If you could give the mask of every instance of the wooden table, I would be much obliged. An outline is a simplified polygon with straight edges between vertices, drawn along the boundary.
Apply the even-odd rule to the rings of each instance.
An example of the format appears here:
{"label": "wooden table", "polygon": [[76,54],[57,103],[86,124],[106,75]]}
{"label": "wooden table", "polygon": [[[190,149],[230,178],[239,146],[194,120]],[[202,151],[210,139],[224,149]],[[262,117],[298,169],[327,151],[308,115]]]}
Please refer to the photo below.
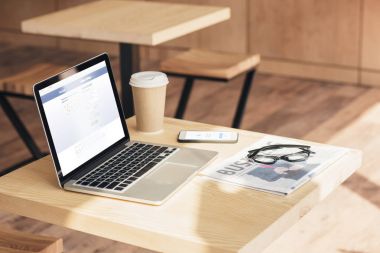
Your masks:
{"label": "wooden table", "polygon": [[136,1],[109,0],[105,1],[97,1],[34,18],[26,20],[22,22],[22,31],[28,33],[73,38],[113,42],[119,42],[123,108],[127,118],[134,114],[133,105],[133,99],[130,87],[128,84],[131,74],[138,71],[139,62],[138,45],[149,45],[153,46],[179,37],[224,21],[230,19],[230,8],[226,7],[202,6],[182,4],[150,2],[148,1]]}
{"label": "wooden table", "polygon": [[[207,177],[199,175],[161,206],[153,206],[65,191],[58,188],[51,157],[46,157],[0,178],[0,209],[21,215],[107,238],[162,252],[219,252],[260,252],[299,220],[353,173],[361,165],[361,151],[351,150],[311,181],[289,196],[285,197],[242,188],[213,181]],[[135,117],[127,120],[132,139],[137,140],[216,150],[220,153],[215,163],[233,154],[263,137],[263,134],[239,130],[240,137],[238,144],[177,144],[176,139],[180,129],[229,129],[215,126],[167,118],[165,122],[165,132],[156,135],[136,133]]]}

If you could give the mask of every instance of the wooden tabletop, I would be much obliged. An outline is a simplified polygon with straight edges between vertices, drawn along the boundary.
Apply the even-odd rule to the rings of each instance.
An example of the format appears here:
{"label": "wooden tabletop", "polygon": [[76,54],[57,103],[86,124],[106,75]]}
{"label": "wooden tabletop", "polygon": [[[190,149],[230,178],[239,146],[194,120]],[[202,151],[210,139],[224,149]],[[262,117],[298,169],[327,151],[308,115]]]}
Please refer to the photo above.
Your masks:
{"label": "wooden tabletop", "polygon": [[[111,239],[162,252],[247,252],[251,253],[260,252],[293,225],[353,173],[361,165],[361,151],[351,150],[349,152],[308,183],[290,195],[285,197],[243,188],[224,183],[218,183],[205,176],[199,175],[161,206],[152,206],[125,201],[65,191],[59,188],[50,157],[46,157],[0,178],[0,209],[13,213]],[[220,156],[213,162],[220,161],[263,137],[263,134],[239,130],[240,138],[238,144],[180,144],[176,142],[178,131],[182,129],[205,130],[229,129],[216,126],[165,118],[165,131],[161,134],[144,134],[136,132],[135,119],[131,118],[127,121],[132,139],[136,140],[207,149],[218,151]]]}
{"label": "wooden tabletop", "polygon": [[156,45],[224,21],[230,19],[230,8],[226,7],[222,7],[168,3],[164,3],[144,1],[107,0],[88,3],[82,5],[23,21],[21,26],[23,32],[46,35],[95,40],[104,41],[121,42],[135,44],[152,45]]}

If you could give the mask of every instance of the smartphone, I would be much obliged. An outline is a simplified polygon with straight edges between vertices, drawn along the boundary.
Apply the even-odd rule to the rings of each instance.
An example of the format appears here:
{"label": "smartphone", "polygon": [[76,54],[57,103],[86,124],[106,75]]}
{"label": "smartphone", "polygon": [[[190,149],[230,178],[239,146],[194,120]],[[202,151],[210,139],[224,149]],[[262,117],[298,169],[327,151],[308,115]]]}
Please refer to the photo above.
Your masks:
{"label": "smartphone", "polygon": [[178,142],[182,142],[209,143],[236,143],[238,140],[238,133],[236,132],[224,131],[193,131],[181,130],[178,136]]}

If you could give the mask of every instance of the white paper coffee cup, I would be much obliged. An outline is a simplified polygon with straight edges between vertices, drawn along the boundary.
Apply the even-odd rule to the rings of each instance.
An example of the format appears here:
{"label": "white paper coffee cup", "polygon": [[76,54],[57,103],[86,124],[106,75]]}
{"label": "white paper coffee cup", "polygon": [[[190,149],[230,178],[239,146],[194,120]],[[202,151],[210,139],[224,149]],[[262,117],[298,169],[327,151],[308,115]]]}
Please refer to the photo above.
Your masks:
{"label": "white paper coffee cup", "polygon": [[132,75],[130,81],[132,88],[134,103],[137,125],[137,130],[144,132],[157,132],[162,130],[163,126],[166,92],[166,87],[169,81],[165,73],[152,71],[146,71],[144,72],[139,72]]}

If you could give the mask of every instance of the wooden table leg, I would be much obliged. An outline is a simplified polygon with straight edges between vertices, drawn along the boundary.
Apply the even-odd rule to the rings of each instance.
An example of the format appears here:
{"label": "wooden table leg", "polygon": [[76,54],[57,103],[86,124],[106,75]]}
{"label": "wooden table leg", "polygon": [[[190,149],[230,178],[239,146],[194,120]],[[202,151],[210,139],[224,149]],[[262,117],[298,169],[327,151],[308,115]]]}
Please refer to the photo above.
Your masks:
{"label": "wooden table leg", "polygon": [[129,81],[132,74],[138,72],[140,68],[139,55],[139,46],[126,43],[120,43],[119,46],[120,69],[121,81],[121,93],[122,91],[121,97],[124,114],[126,118],[128,118],[134,115],[134,110],[133,101],[132,90],[129,84]]}

